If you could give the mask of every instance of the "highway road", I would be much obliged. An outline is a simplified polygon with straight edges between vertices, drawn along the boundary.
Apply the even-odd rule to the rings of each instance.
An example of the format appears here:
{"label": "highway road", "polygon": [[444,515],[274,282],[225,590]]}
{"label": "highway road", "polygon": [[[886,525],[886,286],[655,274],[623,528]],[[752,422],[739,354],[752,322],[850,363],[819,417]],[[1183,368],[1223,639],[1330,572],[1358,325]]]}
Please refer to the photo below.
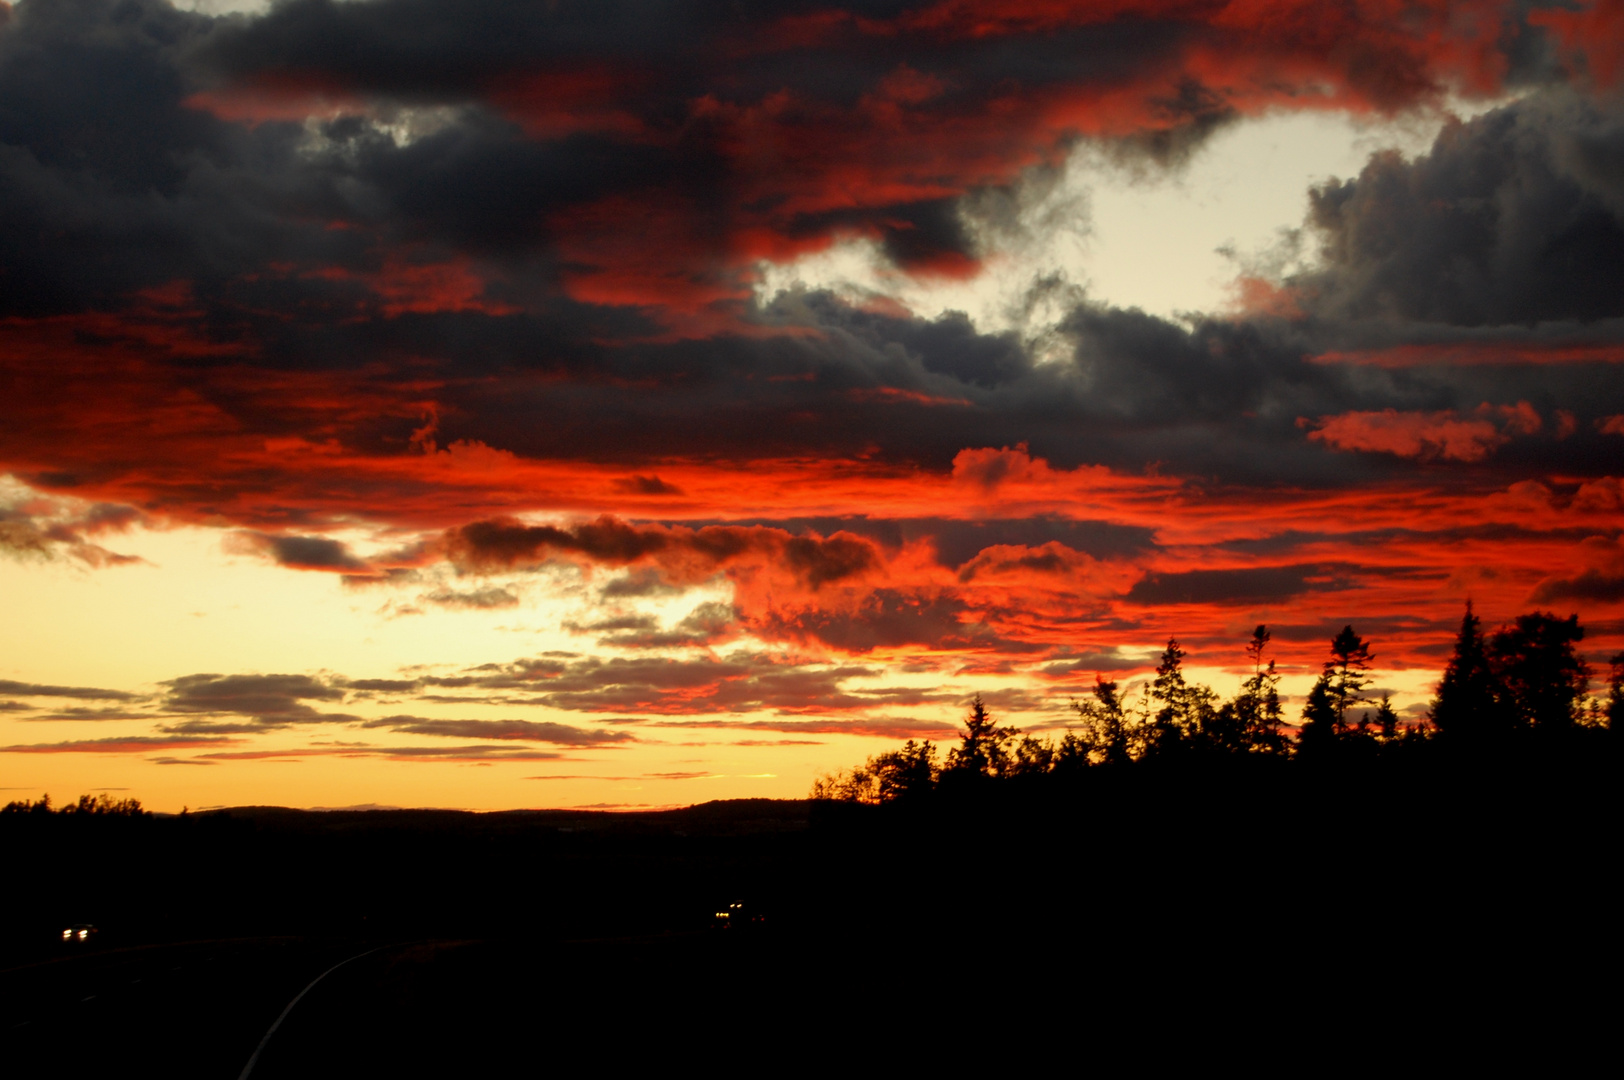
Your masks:
{"label": "highway road", "polygon": [[266,1030],[289,1001],[316,973],[357,949],[356,941],[290,938],[259,938],[203,941],[109,949],[89,948],[0,972],[0,1050],[12,1076],[113,1077],[143,1074],[173,1078],[236,1076]]}
{"label": "highway road", "polygon": [[565,1054],[629,1063],[712,1048],[722,1032],[733,1032],[733,1045],[811,1020],[804,998],[817,960],[798,945],[765,937],[707,932],[581,941],[510,939],[385,943],[340,939],[268,938],[197,942],[84,952],[0,972],[1,1050],[9,1075],[102,1078],[138,1075],[263,1079],[377,1076],[448,1076],[528,1073]]}

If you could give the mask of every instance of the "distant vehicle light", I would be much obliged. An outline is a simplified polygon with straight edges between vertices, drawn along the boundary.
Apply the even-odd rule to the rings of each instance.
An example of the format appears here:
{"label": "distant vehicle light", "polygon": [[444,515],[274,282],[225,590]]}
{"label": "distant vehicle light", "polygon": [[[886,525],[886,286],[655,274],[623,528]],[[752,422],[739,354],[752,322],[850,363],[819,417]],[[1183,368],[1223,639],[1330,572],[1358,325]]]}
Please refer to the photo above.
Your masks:
{"label": "distant vehicle light", "polygon": [[62,931],[62,936],[63,940],[71,940],[75,932],[71,929],[66,929]]}
{"label": "distant vehicle light", "polygon": [[77,932],[77,937],[81,940],[88,938],[89,934],[88,930],[82,929]]}

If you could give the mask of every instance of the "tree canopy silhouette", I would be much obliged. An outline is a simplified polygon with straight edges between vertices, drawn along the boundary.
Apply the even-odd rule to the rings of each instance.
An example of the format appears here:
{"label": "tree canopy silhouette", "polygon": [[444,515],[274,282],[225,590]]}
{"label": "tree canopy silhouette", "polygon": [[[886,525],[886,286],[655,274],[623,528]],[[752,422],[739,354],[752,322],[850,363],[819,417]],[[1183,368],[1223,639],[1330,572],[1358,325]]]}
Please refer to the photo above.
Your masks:
{"label": "tree canopy silhouette", "polygon": [[1251,672],[1233,698],[1223,702],[1211,688],[1191,681],[1184,672],[1185,649],[1170,637],[1151,678],[1140,684],[1135,704],[1118,683],[1098,676],[1087,697],[1069,702],[1076,719],[1057,739],[999,724],[979,694],[970,702],[963,737],[938,767],[934,745],[909,741],[901,749],[873,756],[863,766],[818,778],[811,798],[877,804],[921,800],[940,788],[972,788],[992,781],[1077,780],[1094,770],[1152,766],[1159,762],[1276,759],[1349,765],[1414,754],[1435,743],[1443,747],[1482,745],[1517,731],[1559,732],[1616,725],[1624,711],[1624,652],[1612,657],[1606,700],[1588,699],[1589,669],[1576,647],[1585,635],[1576,617],[1530,612],[1485,638],[1480,619],[1468,602],[1453,650],[1426,715],[1406,720],[1386,692],[1372,698],[1373,648],[1350,623],[1329,641],[1328,656],[1304,700],[1296,727],[1285,721],[1279,669],[1268,651],[1272,635],[1266,625],[1257,625],[1243,650]]}

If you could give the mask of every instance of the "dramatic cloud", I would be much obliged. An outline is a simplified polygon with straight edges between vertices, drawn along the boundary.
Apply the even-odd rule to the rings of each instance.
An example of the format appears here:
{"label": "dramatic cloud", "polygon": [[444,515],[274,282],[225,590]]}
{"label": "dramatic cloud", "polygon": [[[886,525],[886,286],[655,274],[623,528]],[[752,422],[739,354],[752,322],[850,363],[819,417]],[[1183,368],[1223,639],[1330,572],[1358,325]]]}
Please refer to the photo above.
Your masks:
{"label": "dramatic cloud", "polygon": [[232,537],[232,547],[240,552],[263,554],[281,565],[296,569],[353,572],[369,569],[366,563],[352,555],[344,544],[327,538],[308,536],[274,535],[257,532],[241,532]]}
{"label": "dramatic cloud", "polygon": [[613,567],[648,561],[678,580],[699,581],[725,566],[750,561],[769,561],[787,568],[810,589],[877,569],[880,559],[872,544],[857,537],[838,534],[831,537],[793,536],[782,530],[754,527],[709,526],[698,529],[658,526],[636,527],[606,516],[570,529],[527,525],[511,520],[476,522],[454,531],[445,538],[447,554],[454,564],[476,571],[502,569],[538,563],[552,557],[577,555]]}
{"label": "dramatic cloud", "polygon": [[1624,603],[1624,574],[1608,574],[1591,568],[1572,578],[1551,580],[1541,583],[1531,596],[1531,602],[1538,604],[1552,604],[1568,601],[1589,601],[1606,604]]}
{"label": "dramatic cloud", "polygon": [[[1435,413],[1403,412],[1388,409],[1381,412],[1352,412],[1320,419],[1318,427],[1310,432],[1309,438],[1341,450],[1383,452],[1402,457],[1426,460],[1438,459],[1474,462],[1487,457],[1494,449],[1511,440],[1492,420],[1482,418],[1464,419],[1449,411]],[[1532,429],[1539,428],[1536,416]]]}
{"label": "dramatic cloud", "polygon": [[[575,711],[606,713],[639,712],[660,715],[726,714],[769,710],[783,714],[812,713],[825,715],[955,700],[962,695],[905,687],[848,687],[848,681],[870,679],[883,673],[881,668],[852,664],[799,663],[766,654],[739,651],[723,656],[701,654],[684,658],[653,656],[565,659],[533,658],[502,665],[486,665],[455,675],[426,677],[414,685],[424,699],[452,703],[528,704]],[[558,742],[600,742],[600,732],[584,733],[556,724],[560,732],[576,732]],[[514,728],[518,731],[543,731],[548,725]],[[638,723],[622,717],[609,723]]]}
{"label": "dramatic cloud", "polygon": [[309,701],[331,702],[344,698],[344,690],[307,675],[229,675],[195,674],[166,681],[163,707],[171,712],[238,715],[253,718],[253,727],[230,727],[204,722],[196,729],[217,732],[279,727],[291,724],[349,720],[355,717],[321,712],[305,703]]}
{"label": "dramatic cloud", "polygon": [[1339,568],[1296,565],[1222,570],[1196,570],[1167,574],[1152,574],[1134,585],[1126,597],[1129,602],[1148,605],[1193,604],[1247,605],[1283,602],[1310,592],[1332,591],[1349,587],[1354,579],[1338,572]]}
{"label": "dramatic cloud", "polygon": [[141,562],[139,558],[114,552],[89,539],[102,533],[123,531],[140,520],[142,515],[130,507],[113,504],[95,504],[75,509],[56,501],[43,499],[8,499],[7,485],[0,478],[0,553],[20,558],[51,559],[64,556],[91,567],[100,568]]}
{"label": "dramatic cloud", "polygon": [[[939,737],[969,692],[1050,723],[1056,701],[1097,674],[1144,672],[1173,633],[1201,664],[1234,666],[1252,625],[1273,624],[1283,667],[1314,672],[1330,635],[1351,621],[1394,667],[1434,671],[1468,597],[1495,619],[1531,603],[1572,606],[1598,649],[1622,647],[1619,437],[1624,431],[1624,72],[1615,3],[1076,4],[941,0],[820,4],[541,4],[503,0],[290,0],[222,19],[155,0],[19,0],[0,14],[0,551],[33,607],[11,619],[26,634],[54,580],[141,578],[187,590],[199,531],[219,574],[276,573],[344,598],[368,658],[189,660],[138,677],[155,696],[46,682],[122,683],[136,649],[104,676],[94,655],[0,681],[5,723],[151,722],[145,735],[14,748],[16,752],[154,753],[166,764],[355,757],[487,764],[587,746],[655,754],[657,724],[711,725],[725,735]],[[1308,213],[1273,246],[1236,253],[1235,307],[1167,318],[1119,305],[1075,268],[1032,255],[1039,233],[1092,241],[1114,226],[1088,187],[1110,170],[1177,186],[1219,133],[1295,111],[1357,117],[1373,150],[1361,166],[1301,191]],[[321,724],[389,731],[419,745],[278,747]],[[871,285],[849,289],[800,268],[862,259]],[[1394,129],[1442,129],[1423,153],[1384,148]],[[754,776],[675,761],[627,776]],[[477,655],[462,647],[499,628],[530,643]],[[125,633],[166,634],[108,603]],[[919,315],[912,294],[953,297]]]}
{"label": "dramatic cloud", "polygon": [[1318,313],[1343,318],[1392,317],[1465,326],[1591,320],[1624,316],[1624,176],[1618,170],[1624,127],[1615,105],[1556,91],[1536,95],[1472,121],[1447,127],[1428,156],[1409,162],[1394,152],[1375,155],[1357,178],[1328,183],[1312,192],[1310,220],[1322,241],[1326,268],[1292,282],[1301,300]]}

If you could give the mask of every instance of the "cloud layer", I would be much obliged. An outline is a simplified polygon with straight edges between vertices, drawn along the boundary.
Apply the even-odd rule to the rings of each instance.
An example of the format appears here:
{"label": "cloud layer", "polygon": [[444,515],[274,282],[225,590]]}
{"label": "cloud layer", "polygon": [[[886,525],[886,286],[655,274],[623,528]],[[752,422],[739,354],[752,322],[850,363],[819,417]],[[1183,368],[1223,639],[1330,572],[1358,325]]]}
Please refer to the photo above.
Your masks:
{"label": "cloud layer", "polygon": [[[0,681],[7,714],[87,720],[151,714],[154,734],[16,745],[39,752],[208,750],[209,761],[262,752],[257,739],[326,725],[466,742],[460,751],[326,747],[321,753],[469,760],[625,746],[633,729],[537,718],[555,712],[790,734],[926,734],[956,692],[919,690],[917,678],[1008,678],[1009,706],[1038,709],[1103,672],[1132,671],[1172,632],[1210,663],[1231,663],[1252,623],[1270,621],[1287,662],[1313,665],[1327,628],[1355,620],[1395,666],[1433,666],[1466,598],[1500,616],[1537,604],[1581,611],[1598,651],[1623,644],[1620,433],[1624,433],[1624,74],[1604,6],[1199,3],[530,4],[499,0],[289,0],[261,15],[214,18],[151,0],[21,0],[0,18],[0,475],[0,555],[111,571],[130,529],[215,528],[233,555],[330,580],[406,618],[449,619],[528,613],[542,575],[577,570],[591,609],[551,614],[583,652],[351,682],[329,674],[154,673],[155,695]],[[1452,95],[1501,104],[1445,126],[1427,154],[1374,153],[1359,173],[1315,185],[1302,226],[1240,283],[1241,308],[1172,321],[1095,302],[1076,282],[1042,281],[1024,301],[1057,308],[1042,340],[811,289],[758,297],[763,266],[865,240],[902,279],[969,282],[1002,257],[989,216],[1081,147],[1141,170],[1176,171],[1215,129],[1278,109],[1389,117],[1440,109]],[[428,715],[475,699],[532,712],[506,719]]]}

